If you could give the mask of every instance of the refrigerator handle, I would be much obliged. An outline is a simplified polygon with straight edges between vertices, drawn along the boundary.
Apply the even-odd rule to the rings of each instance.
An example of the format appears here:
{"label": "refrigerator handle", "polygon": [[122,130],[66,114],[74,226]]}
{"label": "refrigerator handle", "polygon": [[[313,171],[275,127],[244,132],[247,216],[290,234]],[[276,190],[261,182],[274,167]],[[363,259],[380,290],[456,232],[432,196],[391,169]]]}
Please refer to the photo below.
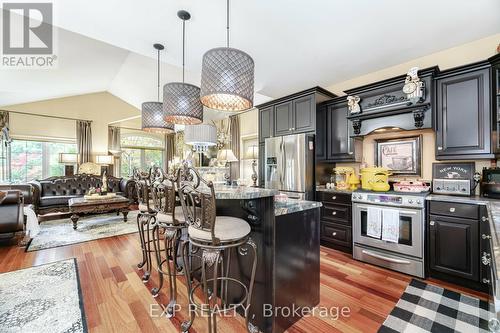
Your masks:
{"label": "refrigerator handle", "polygon": [[[287,182],[287,177],[286,179],[287,174],[286,157],[286,145],[283,138],[283,163],[284,177],[284,181]],[[282,188],[285,188],[285,187],[282,183]],[[286,187],[288,190],[288,184],[286,184]]]}
{"label": "refrigerator handle", "polygon": [[[281,137],[280,146],[280,156],[282,160],[283,163],[283,141]],[[279,170],[280,182],[280,189],[283,188],[283,179],[282,170]],[[282,167],[283,169],[283,164]]]}

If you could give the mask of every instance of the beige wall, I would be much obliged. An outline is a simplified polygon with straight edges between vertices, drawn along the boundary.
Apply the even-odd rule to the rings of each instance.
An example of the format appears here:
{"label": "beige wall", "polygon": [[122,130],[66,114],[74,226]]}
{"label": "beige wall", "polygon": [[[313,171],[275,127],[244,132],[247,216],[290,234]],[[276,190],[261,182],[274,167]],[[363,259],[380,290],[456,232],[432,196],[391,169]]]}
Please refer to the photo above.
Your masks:
{"label": "beige wall", "polygon": [[253,109],[251,110],[243,113],[239,115],[240,121],[240,135],[243,136],[258,135],[258,109]]}
{"label": "beige wall", "polygon": [[[342,82],[331,85],[327,89],[339,95],[343,95],[343,90],[352,88],[400,75],[405,74],[410,67],[417,66],[421,69],[437,65],[443,70],[487,59],[496,53],[496,49],[500,42],[500,33],[496,35],[474,41],[470,43],[438,52],[391,67],[387,68]],[[373,166],[375,157],[374,147],[375,139],[409,136],[423,134],[422,169],[422,179],[431,180],[432,176],[432,163],[435,162],[435,133],[431,130],[424,130],[422,131],[411,131],[382,134],[371,134],[364,137],[363,144],[363,156],[366,163]],[[480,171],[485,166],[490,166],[490,160],[480,160],[476,162],[476,170]],[[352,166],[359,170],[359,163],[351,164],[339,163],[338,166]]]}
{"label": "beige wall", "polygon": [[[113,95],[107,92],[94,93],[14,105],[2,107],[2,109],[30,113],[89,120],[92,120],[92,133],[93,155],[107,153],[108,138],[107,129],[109,123],[139,115],[141,111]],[[76,139],[75,121],[54,119],[42,117],[20,115],[12,113],[11,128],[12,134],[25,137],[31,136],[36,137],[61,138]]]}

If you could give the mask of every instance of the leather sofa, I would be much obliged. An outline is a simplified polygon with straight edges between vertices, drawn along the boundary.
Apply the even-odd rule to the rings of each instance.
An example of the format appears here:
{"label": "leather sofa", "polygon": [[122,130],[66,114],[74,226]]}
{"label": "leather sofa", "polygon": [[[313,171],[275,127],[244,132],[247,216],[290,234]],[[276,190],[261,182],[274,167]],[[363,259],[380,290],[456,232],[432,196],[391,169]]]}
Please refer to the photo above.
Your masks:
{"label": "leather sofa", "polygon": [[33,193],[31,185],[0,185],[0,191],[7,194],[0,204],[0,241],[10,239],[15,237],[17,233],[24,231],[25,218],[23,209],[25,205],[30,205],[32,202],[32,195]]}
{"label": "leather sofa", "polygon": [[[100,176],[85,174],[79,174],[72,176],[63,176],[53,177],[43,180],[36,180],[29,183],[34,188],[33,201],[34,211],[39,215],[58,212],[68,212],[69,208],[68,203],[71,198],[82,197],[88,192],[91,187],[100,188],[102,184],[102,179]],[[135,186],[135,181],[111,176],[107,176],[108,188],[108,192],[113,192],[130,199],[131,204],[137,203],[137,196]]]}

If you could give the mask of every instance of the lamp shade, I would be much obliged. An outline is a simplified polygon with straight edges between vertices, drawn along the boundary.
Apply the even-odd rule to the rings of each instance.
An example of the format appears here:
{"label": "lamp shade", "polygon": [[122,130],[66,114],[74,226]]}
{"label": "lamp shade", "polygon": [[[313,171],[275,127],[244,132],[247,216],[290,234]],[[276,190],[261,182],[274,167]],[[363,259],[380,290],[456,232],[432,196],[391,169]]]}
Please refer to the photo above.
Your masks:
{"label": "lamp shade", "polygon": [[111,155],[97,155],[96,158],[96,162],[97,164],[106,165],[110,165],[114,164],[114,157]]}
{"label": "lamp shade", "polygon": [[161,102],[143,102],[142,105],[142,130],[150,132],[159,133],[174,133],[174,124],[166,122],[164,117],[163,110],[163,106]]}
{"label": "lamp shade", "polygon": [[219,150],[217,158],[219,161],[232,162],[237,162],[238,160],[231,149],[223,149]]}
{"label": "lamp shade", "polygon": [[217,141],[217,129],[215,126],[208,124],[200,124],[198,125],[187,125],[184,130],[184,140],[186,144],[196,146],[203,146],[207,147],[216,145]]}
{"label": "lamp shade", "polygon": [[203,57],[202,68],[201,93],[201,103],[209,108],[224,111],[229,111],[233,112],[245,110],[253,107],[254,87],[254,60],[246,53],[237,49],[226,47],[212,49],[206,52]]}
{"label": "lamp shade", "polygon": [[259,152],[258,151],[258,146],[254,145],[249,147],[248,147],[245,153],[244,158],[250,160],[254,160],[258,159]]}
{"label": "lamp shade", "polygon": [[64,164],[77,164],[78,162],[78,154],[76,153],[60,153],[59,156],[59,163]]}
{"label": "lamp shade", "polygon": [[200,100],[200,88],[193,85],[180,82],[173,82],[164,85],[163,92],[163,109],[166,122],[176,124],[184,125],[195,124],[199,124],[203,122],[203,106]]}

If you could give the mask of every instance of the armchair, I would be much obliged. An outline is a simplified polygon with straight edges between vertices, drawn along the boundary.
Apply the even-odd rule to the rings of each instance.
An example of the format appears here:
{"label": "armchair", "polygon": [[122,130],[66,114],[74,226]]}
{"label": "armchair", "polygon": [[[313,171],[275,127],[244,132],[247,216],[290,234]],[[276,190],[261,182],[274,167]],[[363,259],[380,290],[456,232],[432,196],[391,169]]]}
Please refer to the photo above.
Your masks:
{"label": "armchair", "polygon": [[0,204],[0,240],[4,240],[14,238],[18,232],[22,232],[24,229],[24,215],[23,211],[24,205],[22,192],[19,190],[0,190],[6,195]]}

